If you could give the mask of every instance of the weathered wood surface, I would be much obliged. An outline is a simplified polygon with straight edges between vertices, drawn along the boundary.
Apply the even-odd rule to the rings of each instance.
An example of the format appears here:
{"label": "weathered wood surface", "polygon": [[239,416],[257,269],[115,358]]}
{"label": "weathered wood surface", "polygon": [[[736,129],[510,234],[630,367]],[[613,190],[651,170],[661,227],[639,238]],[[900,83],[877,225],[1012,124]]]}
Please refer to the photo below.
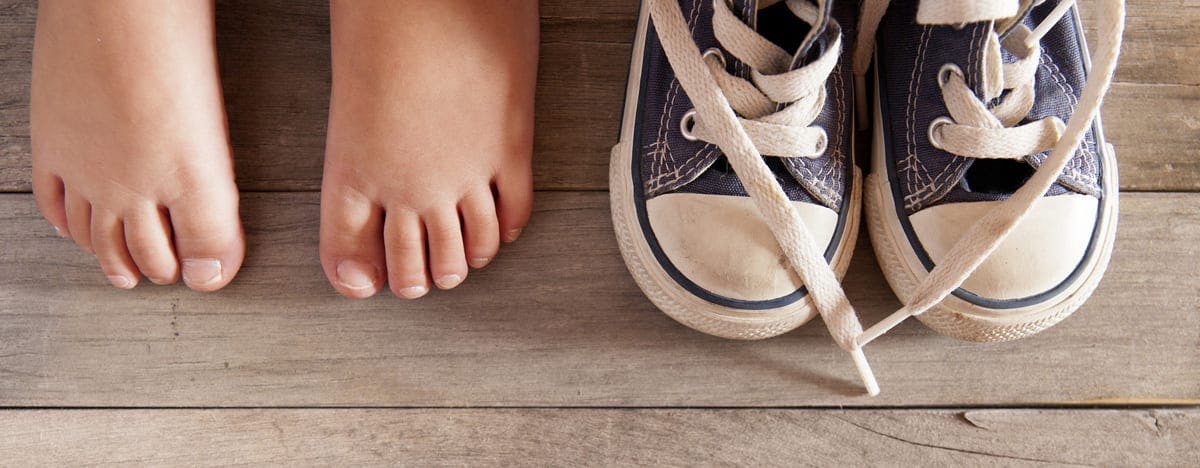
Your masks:
{"label": "weathered wood surface", "polygon": [[1136,466],[1195,466],[1200,448],[1200,410],[982,410],[960,411],[920,410],[543,410],[539,409],[485,410],[374,409],[370,410],[229,410],[132,410],[6,411],[0,421],[0,454],[35,465],[92,465],[109,464],[210,466],[236,464],[437,465],[450,464],[491,465],[615,466],[649,465],[662,466],[728,465],[749,466],[986,466],[1041,465]]}
{"label": "weathered wood surface", "polygon": [[[263,1],[221,1],[218,10],[219,46],[240,186],[250,191],[309,191],[319,189],[329,82],[327,1]],[[637,7],[637,0],[586,2],[570,0],[543,0],[542,62],[538,93],[535,185],[542,190],[601,190],[606,189],[608,150],[615,141]],[[1107,130],[1120,155],[1122,188],[1143,191],[1200,190],[1200,57],[1200,37],[1195,26],[1200,18],[1200,2],[1193,0],[1166,0],[1151,2],[1130,2],[1124,56],[1105,110]],[[29,191],[28,78],[36,5],[30,0],[0,0],[0,191]],[[1090,25],[1092,1],[1083,1],[1083,11]]]}
{"label": "weathered wood surface", "polygon": [[[879,398],[862,397],[849,362],[817,322],[774,340],[750,343],[715,339],[677,326],[645,300],[624,271],[608,222],[606,188],[608,149],[615,138],[638,0],[542,0],[542,67],[539,79],[535,179],[539,191],[537,213],[528,234],[458,290],[410,303],[385,295],[365,301],[342,300],[325,282],[316,258],[318,198],[315,193],[249,193],[243,199],[251,256],[231,288],[204,296],[179,287],[142,287],[131,293],[109,288],[90,257],[52,235],[27,194],[0,194],[0,408],[0,464],[356,463],[599,464],[799,464],[1005,465],[1016,464],[1195,465],[1200,446],[1200,306],[1200,193],[1125,194],[1118,248],[1106,279],[1094,298],[1066,323],[1024,341],[995,345],[961,344],[909,322],[867,348],[885,391]],[[218,43],[240,185],[245,191],[310,192],[319,189],[329,78],[327,1],[219,0]],[[1193,0],[1130,2],[1124,55],[1105,109],[1107,131],[1120,153],[1122,188],[1135,191],[1200,191],[1200,2]],[[28,84],[36,6],[33,0],[0,0],[0,192],[29,192]],[[877,321],[896,307],[863,237],[845,285],[867,324]],[[932,410],[885,407],[1116,406],[1191,405],[1174,409],[1016,409]],[[157,407],[158,409],[11,409],[12,407]],[[788,408],[809,406],[884,407],[846,410]],[[1081,0],[1086,24],[1092,24],[1092,0]],[[278,407],[394,407],[370,409],[282,408]]]}
{"label": "weathered wood surface", "polygon": [[[526,235],[458,289],[409,303],[384,295],[361,302],[341,298],[325,282],[317,258],[318,195],[313,193],[247,194],[243,209],[249,237],[249,258],[234,284],[217,294],[198,294],[181,287],[142,286],[130,293],[109,287],[91,257],[53,235],[27,194],[0,195],[0,406],[866,406],[1200,404],[1200,225],[1200,194],[1128,194],[1123,198],[1122,228],[1111,268],[1099,291],[1075,316],[1036,337],[1007,344],[975,345],[945,338],[910,320],[866,349],[885,392],[878,399],[863,396],[848,357],[832,343],[822,323],[811,323],[788,335],[763,342],[733,342],[703,335],[678,325],[653,307],[628,277],[612,235],[606,193],[539,192],[535,217]],[[844,284],[866,323],[875,323],[897,306],[863,240]]]}

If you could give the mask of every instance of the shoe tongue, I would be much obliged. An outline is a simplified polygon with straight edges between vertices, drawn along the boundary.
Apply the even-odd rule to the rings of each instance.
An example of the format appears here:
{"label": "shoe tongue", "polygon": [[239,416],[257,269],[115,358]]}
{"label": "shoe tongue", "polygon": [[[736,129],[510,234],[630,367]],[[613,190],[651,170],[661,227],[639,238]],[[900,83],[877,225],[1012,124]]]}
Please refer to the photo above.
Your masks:
{"label": "shoe tongue", "polygon": [[[995,0],[964,2],[963,0],[920,0],[917,12],[917,23],[925,25],[958,25],[1005,19],[1016,15],[1020,4],[1022,0]],[[1034,0],[1023,0],[1030,3]]]}
{"label": "shoe tongue", "polygon": [[[827,0],[816,0],[812,19],[813,25],[793,57],[791,69],[799,68],[808,64],[820,57],[827,45],[822,40],[830,26],[832,15],[832,10]],[[813,47],[819,43],[822,47]]]}
{"label": "shoe tongue", "polygon": [[1011,17],[1003,20],[998,20],[995,26],[995,30],[1001,35],[1003,41],[1015,27],[1025,21],[1032,13],[1033,8],[1038,3],[1034,0],[1021,0],[1017,13]]}
{"label": "shoe tongue", "polygon": [[731,0],[734,12],[748,25],[773,43],[794,54],[789,70],[793,70],[804,66],[819,58],[822,47],[813,47],[819,44],[831,20],[831,11],[826,0],[793,1],[777,0]]}

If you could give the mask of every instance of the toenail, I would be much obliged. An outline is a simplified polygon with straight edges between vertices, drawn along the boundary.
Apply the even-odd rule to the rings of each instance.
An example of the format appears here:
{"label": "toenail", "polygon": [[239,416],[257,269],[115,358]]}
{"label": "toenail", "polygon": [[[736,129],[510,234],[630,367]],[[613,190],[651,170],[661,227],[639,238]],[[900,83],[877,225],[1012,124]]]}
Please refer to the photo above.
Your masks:
{"label": "toenail", "polygon": [[157,278],[149,277],[148,279],[153,283],[157,285],[167,285],[171,283],[170,280]]}
{"label": "toenail", "polygon": [[491,257],[476,257],[471,260],[471,266],[475,268],[481,268],[487,265],[491,261]]}
{"label": "toenail", "polygon": [[202,287],[212,285],[218,283],[222,278],[222,266],[220,261],[213,259],[189,259],[182,261],[182,275],[185,282],[190,286]]}
{"label": "toenail", "polygon": [[400,296],[410,299],[415,299],[424,296],[429,290],[424,286],[414,286],[402,289],[398,292]]}
{"label": "toenail", "polygon": [[134,281],[128,277],[123,275],[111,275],[107,277],[111,284],[116,287],[122,289],[132,289],[135,285]]}
{"label": "toenail", "polygon": [[367,290],[375,287],[377,275],[377,270],[374,266],[354,260],[345,260],[338,263],[336,271],[338,284],[345,288],[357,291]]}
{"label": "toenail", "polygon": [[67,238],[68,236],[66,232],[61,228],[57,226],[52,226],[56,233],[60,238]]}
{"label": "toenail", "polygon": [[452,288],[458,285],[462,280],[462,276],[455,274],[448,275],[444,275],[436,278],[435,282],[439,288],[443,289],[447,289]]}
{"label": "toenail", "polygon": [[518,228],[514,229],[510,229],[506,234],[505,239],[508,242],[512,242],[516,241],[521,234],[523,230],[522,228]]}

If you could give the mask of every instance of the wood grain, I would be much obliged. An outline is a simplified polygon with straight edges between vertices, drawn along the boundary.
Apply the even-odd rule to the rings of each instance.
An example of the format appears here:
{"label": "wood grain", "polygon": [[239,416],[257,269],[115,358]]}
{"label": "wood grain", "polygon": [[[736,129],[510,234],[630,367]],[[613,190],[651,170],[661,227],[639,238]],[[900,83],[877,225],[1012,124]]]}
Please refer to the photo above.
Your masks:
{"label": "wood grain", "polygon": [[[884,390],[880,398],[863,397],[849,360],[831,341],[821,323],[811,323],[784,337],[760,342],[729,342],[685,329],[654,309],[629,278],[612,236],[606,193],[539,193],[534,221],[523,238],[458,289],[409,303],[384,295],[363,302],[340,298],[326,283],[317,260],[318,194],[248,194],[243,200],[251,255],[232,286],[216,294],[196,294],[182,287],[142,286],[130,293],[108,286],[92,258],[54,236],[27,194],[0,196],[0,406],[886,406],[1164,404],[1200,404],[1200,243],[1200,194],[1127,194],[1123,200],[1122,227],[1113,263],[1099,291],[1076,315],[1040,335],[1013,343],[984,345],[956,342],[910,321],[867,348]],[[868,325],[898,307],[862,240],[844,285]]]}
{"label": "wood grain", "polygon": [[[319,189],[329,84],[328,11],[324,0],[291,0],[225,1],[218,4],[218,43],[240,187],[252,191],[310,191]],[[606,190],[608,151],[616,139],[637,6],[636,0],[592,2],[552,0],[542,1],[543,31],[538,96],[535,183],[542,190]],[[1200,191],[1200,145],[1200,52],[1200,36],[1194,30],[1200,15],[1200,3],[1193,0],[1165,0],[1153,2],[1131,2],[1124,54],[1105,112],[1107,129],[1120,154],[1123,189],[1148,191]],[[28,83],[36,3],[25,0],[0,0],[0,192],[29,192]],[[1082,3],[1089,24],[1091,0]]]}
{"label": "wood grain", "polygon": [[1022,465],[1193,466],[1200,447],[1200,410],[981,410],[959,411],[925,410],[584,410],[580,409],[452,410],[406,409],[343,410],[227,410],[6,411],[0,421],[0,453],[31,465],[171,465],[208,466],[236,464],[337,465],[405,466],[452,465],[669,466],[724,465],[753,466],[1000,466]]}
{"label": "wood grain", "polygon": [[[92,258],[54,236],[27,194],[0,194],[0,429],[0,464],[371,464],[695,465],[700,464],[1009,465],[1013,464],[1194,465],[1200,448],[1200,240],[1200,193],[1125,194],[1117,252],[1104,284],[1078,314],[1045,333],[1013,344],[979,345],[955,342],[910,321],[867,348],[885,392],[874,400],[861,395],[849,363],[818,322],[764,343],[730,342],[692,332],[672,322],[647,302],[626,274],[611,233],[606,193],[608,150],[616,135],[638,0],[543,0],[535,169],[538,203],[534,222],[523,238],[457,290],[408,303],[385,294],[362,302],[342,299],[326,284],[316,258],[318,199],[316,193],[247,193],[242,199],[251,255],[234,285],[217,294],[200,295],[184,288],[143,286],[130,293],[109,288]],[[329,83],[328,17],[326,0],[218,0],[218,47],[240,187],[245,191],[308,192],[319,190]],[[1200,3],[1195,0],[1130,1],[1124,52],[1104,113],[1107,132],[1119,152],[1123,190],[1200,192]],[[36,1],[0,0],[0,192],[29,192],[28,96]],[[896,307],[863,236],[845,285],[866,323],[874,323]],[[1075,409],[895,409],[909,407],[1063,406]],[[1081,0],[1085,24],[1093,24],[1092,0]],[[109,407],[105,409],[18,409],[14,408]]]}

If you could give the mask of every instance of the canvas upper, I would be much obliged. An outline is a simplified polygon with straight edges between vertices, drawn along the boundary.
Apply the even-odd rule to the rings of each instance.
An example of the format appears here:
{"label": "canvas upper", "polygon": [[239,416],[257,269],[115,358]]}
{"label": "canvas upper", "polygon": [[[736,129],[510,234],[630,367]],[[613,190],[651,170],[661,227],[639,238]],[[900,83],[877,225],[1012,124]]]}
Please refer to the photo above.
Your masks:
{"label": "canvas upper", "polygon": [[[685,138],[685,116],[694,106],[679,83],[651,23],[645,48],[632,171],[643,231],[664,267],[685,287],[709,301],[731,307],[753,309],[776,307],[802,298],[805,293],[798,279],[780,259],[771,233],[758,217],[745,189],[716,144]],[[829,143],[824,154],[814,158],[778,158],[763,154],[786,196],[798,206],[822,244],[827,260],[832,258],[843,233],[852,189],[853,81],[846,53],[825,84],[827,96],[813,125],[825,129]],[[801,67],[827,51],[843,35],[842,24],[853,24],[853,5],[845,1],[832,7],[809,43],[801,44],[811,29],[781,2],[760,9],[758,1],[738,0],[731,2],[738,18],[793,55],[793,67]],[[713,0],[678,0],[700,51],[722,48],[712,29]],[[721,52],[729,73],[748,78],[750,69],[729,53]],[[699,246],[706,243],[728,243],[723,246]]]}
{"label": "canvas upper", "polygon": [[[976,96],[984,96],[985,41],[1000,23],[982,22],[946,25],[918,24],[918,0],[893,0],[878,28],[876,64],[884,146],[883,166],[872,169],[887,172],[898,221],[912,250],[927,270],[931,270],[969,228],[1024,185],[1050,154],[1049,150],[1016,159],[979,159],[961,156],[939,149],[931,140],[930,125],[949,114],[938,77],[946,64],[954,64]],[[1109,203],[1116,203],[1105,196],[1103,137],[1099,124],[1094,122],[1060,175],[1028,216],[954,294],[978,305],[1001,310],[1026,307],[1059,295],[1079,277],[1099,245],[1100,223]],[[1035,97],[1030,112],[1016,125],[1025,125],[1051,116],[1067,122],[1076,111],[1087,76],[1083,35],[1074,6],[1038,41],[1041,53],[1034,80]],[[1048,0],[1033,7],[1019,21],[1031,29],[1042,23],[1059,2]],[[1015,63],[1017,58],[1002,47],[1003,63]],[[988,104],[989,109],[1008,97],[1008,91]]]}
{"label": "canvas upper", "polygon": [[[879,27],[877,37],[877,61],[888,151],[888,169],[894,172],[898,184],[896,188],[906,214],[912,214],[924,208],[948,203],[1005,199],[1020,186],[1023,179],[1047,157],[1048,151],[1025,157],[1026,168],[992,163],[955,155],[933,147],[928,138],[929,123],[948,114],[938,83],[938,73],[944,63],[957,64],[964,74],[967,83],[980,95],[984,42],[990,26],[987,22],[953,26],[916,24],[918,0],[893,0]],[[1036,100],[1024,123],[1055,115],[1065,122],[1073,114],[1086,79],[1082,34],[1078,27],[1077,11],[1073,9],[1041,41],[1041,62],[1036,77]],[[1098,128],[1090,131],[1048,195],[1075,193],[1099,197],[1101,193],[1101,160],[1097,142]],[[1058,2],[1051,0],[1034,7],[1022,22],[1032,28],[1047,16]],[[1004,51],[1005,62],[1013,62],[1013,56]],[[984,166],[972,171],[976,164]]]}
{"label": "canvas upper", "polygon": [[[715,145],[702,141],[688,141],[679,129],[684,116],[693,106],[675,77],[653,31],[648,37],[643,82],[641,125],[639,142],[641,185],[647,198],[675,192],[723,195],[747,196],[739,180],[721,160],[723,155]],[[849,65],[845,64],[836,69],[827,86],[828,94],[823,111],[813,124],[826,128],[830,139],[828,152],[818,158],[771,158],[781,185],[792,200],[816,203],[839,211],[847,189],[846,179],[850,171],[852,89]],[[777,3],[759,12],[757,0],[734,0],[734,4],[742,19],[789,51],[795,51],[808,31],[809,27],[791,14],[783,3]],[[681,6],[693,28],[693,37],[701,50],[720,47],[712,32],[712,0],[680,0]],[[840,2],[834,8],[834,19],[809,49],[814,54],[828,46],[839,33],[847,35],[837,18],[849,19],[852,12]],[[745,76],[747,67],[729,54],[724,54],[730,72]],[[806,57],[796,57],[797,66],[804,64]]]}

